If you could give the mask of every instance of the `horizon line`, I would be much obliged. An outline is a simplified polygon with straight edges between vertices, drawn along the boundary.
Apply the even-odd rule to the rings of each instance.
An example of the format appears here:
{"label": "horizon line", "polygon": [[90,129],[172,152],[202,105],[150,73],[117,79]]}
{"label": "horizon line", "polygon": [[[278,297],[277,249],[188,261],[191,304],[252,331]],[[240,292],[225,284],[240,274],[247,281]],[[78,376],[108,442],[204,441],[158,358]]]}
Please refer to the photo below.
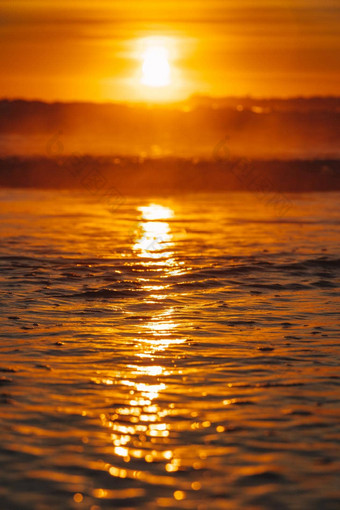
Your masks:
{"label": "horizon line", "polygon": [[311,100],[340,100],[340,95],[329,94],[325,95],[303,95],[281,96],[232,95],[218,96],[196,93],[187,97],[187,98],[175,101],[152,101],[142,100],[138,101],[116,100],[107,101],[87,100],[63,100],[59,99],[51,100],[40,98],[10,97],[0,97],[0,103],[7,102],[16,102],[41,103],[49,105],[60,104],[67,104],[72,105],[77,104],[104,105],[139,106],[148,106],[169,107],[178,105],[182,105],[192,100],[198,99],[216,101],[230,100],[265,101],[285,101],[302,100],[306,101]]}

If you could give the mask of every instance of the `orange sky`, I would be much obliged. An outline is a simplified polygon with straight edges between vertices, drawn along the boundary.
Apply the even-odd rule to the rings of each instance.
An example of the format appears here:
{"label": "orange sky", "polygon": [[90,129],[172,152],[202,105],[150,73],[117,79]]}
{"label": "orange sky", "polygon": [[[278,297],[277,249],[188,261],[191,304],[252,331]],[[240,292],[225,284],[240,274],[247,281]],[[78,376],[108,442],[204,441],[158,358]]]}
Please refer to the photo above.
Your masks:
{"label": "orange sky", "polygon": [[[338,94],[340,90],[340,37],[340,0],[201,0],[131,0],[126,2],[112,0],[84,1],[70,0],[0,0],[0,64],[1,68],[0,97],[18,97],[50,100],[133,101],[146,99],[177,100],[194,93],[220,95],[288,96],[293,95]],[[169,49],[173,77],[171,86],[156,90],[141,85],[138,76],[141,66],[140,49],[144,39],[156,36]]]}

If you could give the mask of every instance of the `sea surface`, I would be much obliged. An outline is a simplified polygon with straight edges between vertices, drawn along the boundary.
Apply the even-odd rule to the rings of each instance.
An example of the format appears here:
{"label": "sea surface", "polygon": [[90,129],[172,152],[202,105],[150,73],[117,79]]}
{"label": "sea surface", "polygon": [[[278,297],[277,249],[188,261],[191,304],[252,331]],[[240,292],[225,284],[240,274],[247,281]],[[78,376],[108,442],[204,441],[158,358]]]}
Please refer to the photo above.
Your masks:
{"label": "sea surface", "polygon": [[184,195],[171,198],[153,196],[140,198],[117,195],[104,199],[92,190],[75,191],[0,190],[0,284],[1,288],[0,375],[0,510],[81,510],[132,509],[263,510],[338,510],[340,506],[340,387],[339,354],[340,193],[320,193],[283,195],[258,193]]}

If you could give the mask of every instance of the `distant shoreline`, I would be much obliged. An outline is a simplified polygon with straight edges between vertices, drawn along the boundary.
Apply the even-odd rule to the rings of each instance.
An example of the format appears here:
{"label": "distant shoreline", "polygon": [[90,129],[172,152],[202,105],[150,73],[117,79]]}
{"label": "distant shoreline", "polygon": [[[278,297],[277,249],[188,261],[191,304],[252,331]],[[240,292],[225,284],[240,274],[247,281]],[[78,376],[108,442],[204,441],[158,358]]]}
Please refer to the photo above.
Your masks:
{"label": "distant shoreline", "polygon": [[192,159],[169,157],[155,158],[121,157],[81,155],[83,156],[37,157],[0,157],[0,187],[54,189],[72,189],[87,190],[94,195],[122,193],[167,193],[217,191],[251,191],[259,193],[284,192],[328,191],[340,190],[340,159],[289,160],[277,159],[273,160],[240,158]]}
{"label": "distant shoreline", "polygon": [[12,155],[25,157],[82,154],[113,156],[117,154],[128,156],[155,157],[212,158],[216,147],[224,143],[231,157],[242,156],[257,159],[320,159],[340,158],[339,140],[340,124],[340,98],[279,99],[225,98],[211,98],[197,97],[175,105],[147,105],[67,103],[48,104],[37,101],[16,101],[0,100],[0,156],[5,157]]}

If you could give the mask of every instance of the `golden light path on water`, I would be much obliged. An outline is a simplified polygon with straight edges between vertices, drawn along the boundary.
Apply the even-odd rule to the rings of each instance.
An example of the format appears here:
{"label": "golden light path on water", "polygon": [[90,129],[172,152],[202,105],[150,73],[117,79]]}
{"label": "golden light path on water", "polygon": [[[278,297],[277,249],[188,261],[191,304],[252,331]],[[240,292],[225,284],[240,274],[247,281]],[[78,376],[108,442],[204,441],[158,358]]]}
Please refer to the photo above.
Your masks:
{"label": "golden light path on water", "polygon": [[142,221],[139,223],[138,230],[139,235],[133,248],[139,257],[151,259],[155,259],[166,258],[168,266],[172,262],[171,257],[171,252],[164,252],[165,249],[170,249],[172,245],[171,241],[172,239],[169,223],[164,220],[172,218],[174,213],[171,209],[156,204],[152,204],[148,206],[142,206],[137,209],[142,213]]}
{"label": "golden light path on water", "polygon": [[[171,373],[170,367],[152,364],[148,365],[148,361],[154,362],[154,356],[159,355],[173,345],[186,343],[186,338],[176,336],[176,330],[179,326],[173,319],[174,307],[168,307],[140,325],[143,336],[135,338],[136,345],[135,358],[143,361],[144,365],[128,364],[125,371],[130,373],[134,378],[124,378],[119,382],[129,390],[131,397],[127,405],[118,408],[114,417],[118,420],[123,416],[129,423],[123,425],[113,420],[108,421],[103,417],[104,424],[111,429],[115,455],[124,459],[127,464],[133,459],[144,459],[145,463],[164,462],[165,474],[175,472],[180,468],[181,460],[171,448],[169,437],[171,428],[165,419],[176,406],[171,402],[168,408],[160,406],[157,401],[167,388],[166,384],[158,381]],[[132,248],[134,253],[143,260],[141,264],[147,269],[152,261],[157,263],[158,277],[176,275],[179,265],[176,261],[172,250],[174,243],[170,225],[168,221],[174,217],[174,212],[171,208],[152,203],[146,206],[137,207],[142,216],[135,232],[136,238]],[[152,482],[160,481],[162,477],[152,475],[145,472],[118,468],[112,465],[108,472],[113,476],[124,478],[128,476]],[[164,292],[166,285],[152,285],[152,280],[144,277],[140,281],[142,290],[154,292],[150,295],[151,304],[168,297]],[[175,490],[177,485],[182,489],[198,490],[201,486],[199,482],[187,483],[177,483],[166,477],[161,481],[169,486],[175,483],[173,497],[178,501],[185,498],[185,490]],[[147,378],[148,382],[140,382],[141,377]],[[163,505],[169,504],[172,500],[164,500]]]}

